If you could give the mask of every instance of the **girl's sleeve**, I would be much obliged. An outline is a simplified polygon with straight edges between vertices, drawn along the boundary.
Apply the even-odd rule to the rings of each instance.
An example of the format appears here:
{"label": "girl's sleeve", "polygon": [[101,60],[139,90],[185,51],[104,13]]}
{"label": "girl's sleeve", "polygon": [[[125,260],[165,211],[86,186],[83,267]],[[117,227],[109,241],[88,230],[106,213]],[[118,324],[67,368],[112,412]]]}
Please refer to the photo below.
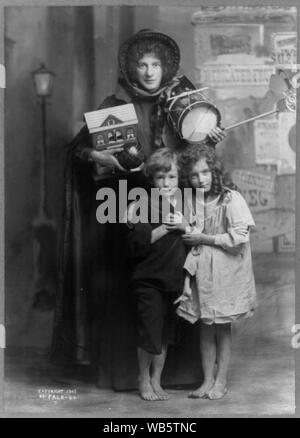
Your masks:
{"label": "girl's sleeve", "polygon": [[[230,194],[231,198],[226,207],[226,224],[227,232],[223,234],[217,234],[215,237],[215,244],[234,254],[239,254],[243,248],[245,243],[249,242],[249,234],[251,227],[256,226],[249,208],[243,196],[238,191],[232,191]],[[244,227],[248,230],[246,235],[239,233],[239,227]]]}
{"label": "girl's sleeve", "polygon": [[190,251],[187,257],[184,265],[184,269],[192,276],[195,276],[197,271],[198,257],[194,256],[192,251]]}
{"label": "girl's sleeve", "polygon": [[151,247],[152,228],[149,223],[145,223],[139,222],[135,223],[131,222],[132,217],[134,213],[135,203],[129,205],[127,212],[127,220],[128,231],[127,238],[130,255],[133,258],[145,258],[150,251]]}

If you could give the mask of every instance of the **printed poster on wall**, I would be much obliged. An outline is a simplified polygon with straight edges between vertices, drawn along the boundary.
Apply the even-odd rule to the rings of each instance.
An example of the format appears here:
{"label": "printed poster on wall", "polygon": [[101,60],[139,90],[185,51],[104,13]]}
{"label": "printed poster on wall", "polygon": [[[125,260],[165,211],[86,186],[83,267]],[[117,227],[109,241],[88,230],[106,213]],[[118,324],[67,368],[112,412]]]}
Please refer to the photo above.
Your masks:
{"label": "printed poster on wall", "polygon": [[280,152],[279,129],[279,123],[276,117],[260,119],[254,122],[254,136],[255,152],[256,164],[277,164],[280,159]]}
{"label": "printed poster on wall", "polygon": [[278,165],[278,175],[290,174],[294,174],[296,170],[296,113],[290,112],[283,112],[279,114],[279,141],[280,159]]}
{"label": "printed poster on wall", "polygon": [[264,174],[250,170],[242,169],[237,169],[233,171],[232,176],[233,182],[238,186],[247,202],[252,212],[255,213],[268,210],[275,206],[275,185],[274,176]]}

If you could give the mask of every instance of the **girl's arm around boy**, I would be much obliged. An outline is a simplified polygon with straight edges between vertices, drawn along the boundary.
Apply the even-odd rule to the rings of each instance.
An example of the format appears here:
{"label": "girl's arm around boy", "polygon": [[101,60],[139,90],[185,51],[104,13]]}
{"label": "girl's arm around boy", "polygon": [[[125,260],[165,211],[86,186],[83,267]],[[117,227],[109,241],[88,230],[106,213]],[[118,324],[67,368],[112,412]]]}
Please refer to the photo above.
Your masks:
{"label": "girl's arm around boy", "polygon": [[183,234],[182,238],[186,244],[191,246],[200,245],[210,245],[220,247],[234,255],[238,255],[242,251],[244,246],[249,240],[249,232],[251,227],[255,226],[251,213],[245,200],[239,192],[232,190],[230,193],[230,200],[226,207],[226,219],[227,221],[226,232],[213,235],[202,233]]}

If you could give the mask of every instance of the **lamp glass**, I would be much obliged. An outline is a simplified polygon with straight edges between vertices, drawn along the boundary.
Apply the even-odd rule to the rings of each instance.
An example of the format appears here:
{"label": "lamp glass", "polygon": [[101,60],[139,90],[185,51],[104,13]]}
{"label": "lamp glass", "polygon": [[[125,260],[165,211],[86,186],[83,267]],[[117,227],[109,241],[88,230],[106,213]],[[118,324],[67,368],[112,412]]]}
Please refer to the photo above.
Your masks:
{"label": "lamp glass", "polygon": [[54,73],[50,72],[51,71],[46,70],[44,66],[40,66],[42,67],[33,73],[33,77],[35,88],[37,95],[41,97],[50,96],[52,92],[54,79]]}

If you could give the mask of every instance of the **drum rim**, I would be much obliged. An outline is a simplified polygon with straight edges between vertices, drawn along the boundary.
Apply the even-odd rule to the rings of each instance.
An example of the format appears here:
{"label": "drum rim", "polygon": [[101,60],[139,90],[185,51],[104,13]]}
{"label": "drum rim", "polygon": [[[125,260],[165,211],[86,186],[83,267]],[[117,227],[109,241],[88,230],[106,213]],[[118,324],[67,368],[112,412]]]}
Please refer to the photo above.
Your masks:
{"label": "drum rim", "polygon": [[202,102],[210,106],[215,110],[217,117],[217,122],[216,126],[219,126],[220,124],[221,118],[221,114],[218,108],[212,103],[208,101],[197,101],[199,102],[195,102],[183,111],[178,120],[178,127],[177,131],[178,131],[182,139],[187,140],[185,141],[193,143],[197,143],[200,141],[192,141],[185,139],[182,134],[182,126],[183,120],[182,120],[186,112],[192,107]]}
{"label": "drum rim", "polygon": [[[171,111],[173,106],[176,102],[177,100],[181,98],[185,98],[187,96],[183,96],[184,93],[181,93],[181,94],[172,98],[170,100],[172,99],[172,101],[169,107],[168,108],[169,113]],[[202,95],[201,96],[203,99],[203,103],[204,102],[208,102],[208,100],[205,100],[205,96],[200,92],[197,92]],[[198,102],[202,102],[202,101],[198,101]],[[194,91],[196,91],[195,89]]]}
{"label": "drum rim", "polygon": [[[213,103],[208,100],[204,100],[198,101],[195,102],[190,105],[187,108],[183,109],[183,111],[179,118],[177,124],[181,123],[181,119],[187,110],[193,106],[201,103],[207,104],[213,107],[216,111],[218,115],[218,123],[220,123],[221,117],[220,111],[218,109]],[[177,100],[180,96],[178,96],[177,99],[175,98],[167,110],[167,116],[170,121],[176,130],[180,133],[173,118],[171,113],[172,107]]]}

